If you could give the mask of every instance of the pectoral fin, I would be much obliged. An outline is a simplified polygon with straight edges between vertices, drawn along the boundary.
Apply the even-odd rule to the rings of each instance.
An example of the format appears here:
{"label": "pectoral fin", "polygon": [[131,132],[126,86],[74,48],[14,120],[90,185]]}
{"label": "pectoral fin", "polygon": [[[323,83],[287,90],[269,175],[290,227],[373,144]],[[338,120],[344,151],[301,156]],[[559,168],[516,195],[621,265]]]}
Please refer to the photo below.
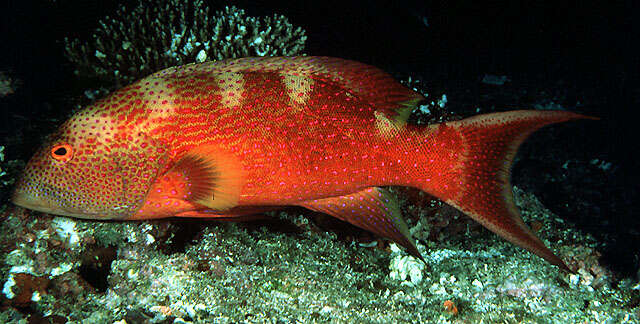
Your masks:
{"label": "pectoral fin", "polygon": [[176,216],[195,217],[196,211],[207,208],[221,214],[237,206],[244,180],[241,164],[234,157],[220,149],[212,146],[202,146],[191,150],[178,159],[167,171],[158,177],[149,190],[143,205],[130,219],[144,219]]}
{"label": "pectoral fin", "polygon": [[200,146],[191,150],[178,160],[170,172],[184,175],[184,179],[187,185],[188,194],[185,200],[219,211],[224,211],[236,206],[239,199],[243,183],[243,174],[241,164],[235,157],[214,146]]}

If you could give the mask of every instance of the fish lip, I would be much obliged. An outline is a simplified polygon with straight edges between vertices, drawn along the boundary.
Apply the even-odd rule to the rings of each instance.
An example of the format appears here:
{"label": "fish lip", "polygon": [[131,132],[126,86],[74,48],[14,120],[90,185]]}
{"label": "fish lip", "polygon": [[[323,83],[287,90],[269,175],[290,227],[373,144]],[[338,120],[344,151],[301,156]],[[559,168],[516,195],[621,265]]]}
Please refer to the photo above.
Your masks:
{"label": "fish lip", "polygon": [[84,212],[74,208],[52,207],[52,206],[47,199],[42,199],[34,197],[30,194],[17,188],[13,193],[11,199],[12,203],[20,207],[33,210],[44,213],[56,215],[80,218],[98,218],[96,213]]}
{"label": "fish lip", "polygon": [[[53,207],[58,204],[54,204],[50,203],[51,198],[47,199],[45,198],[35,197],[27,191],[22,190],[18,187],[14,191],[11,198],[11,202],[16,205],[23,208],[29,209],[48,214],[62,216],[84,219],[97,220],[120,219],[127,219],[130,217],[129,213],[120,214],[116,216],[103,212],[92,212],[78,208],[72,208],[59,206]],[[51,186],[47,186],[49,190],[48,195],[51,197],[57,197],[61,200],[59,192],[64,191]]]}

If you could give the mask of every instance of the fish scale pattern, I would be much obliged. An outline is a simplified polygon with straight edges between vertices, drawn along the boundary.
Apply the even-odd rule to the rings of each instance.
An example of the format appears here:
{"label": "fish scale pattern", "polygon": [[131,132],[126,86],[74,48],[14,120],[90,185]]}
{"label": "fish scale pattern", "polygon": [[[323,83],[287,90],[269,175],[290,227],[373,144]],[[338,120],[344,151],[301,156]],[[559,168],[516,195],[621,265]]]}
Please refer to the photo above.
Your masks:
{"label": "fish scale pattern", "polygon": [[358,62],[324,57],[277,57],[273,58],[248,58],[182,66],[161,71],[120,90],[73,116],[31,160],[14,195],[14,202],[22,206],[57,214],[89,218],[140,219],[177,216],[234,218],[287,205],[295,205],[326,213],[398,242],[415,256],[419,254],[393,198],[381,186],[412,186],[431,194],[457,208],[499,235],[565,269],[565,265],[524,224],[514,204],[509,179],[509,170],[517,148],[529,134],[544,125],[587,117],[564,111],[515,111],[485,115],[422,127],[406,124],[407,112],[423,97],[403,86],[379,69]]}

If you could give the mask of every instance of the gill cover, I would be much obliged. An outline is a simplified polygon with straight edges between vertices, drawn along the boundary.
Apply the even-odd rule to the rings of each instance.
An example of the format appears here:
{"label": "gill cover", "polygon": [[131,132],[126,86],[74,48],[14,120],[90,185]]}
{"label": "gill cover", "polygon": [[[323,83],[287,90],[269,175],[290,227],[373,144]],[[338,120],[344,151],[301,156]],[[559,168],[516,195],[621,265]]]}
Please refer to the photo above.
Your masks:
{"label": "gill cover", "polygon": [[28,163],[21,180],[17,184],[13,199],[17,205],[52,214],[95,219],[121,219],[129,217],[139,209],[160,169],[165,165],[167,158],[167,151],[162,143],[149,137],[141,132],[134,134],[117,135],[107,138],[88,138],[81,141],[64,135],[55,137],[41,148]]}

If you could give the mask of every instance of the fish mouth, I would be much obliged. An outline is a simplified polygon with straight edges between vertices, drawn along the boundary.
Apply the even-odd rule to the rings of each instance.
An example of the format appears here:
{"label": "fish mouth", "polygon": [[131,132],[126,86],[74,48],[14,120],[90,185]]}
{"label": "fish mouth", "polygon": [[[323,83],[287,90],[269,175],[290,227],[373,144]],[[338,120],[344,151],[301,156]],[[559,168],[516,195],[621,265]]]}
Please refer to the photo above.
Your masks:
{"label": "fish mouth", "polygon": [[49,214],[72,217],[93,219],[100,218],[97,213],[92,213],[76,208],[63,207],[59,206],[60,200],[56,198],[55,191],[51,190],[46,197],[44,196],[35,196],[26,191],[22,191],[18,187],[13,193],[11,200],[14,205],[25,208]]}

